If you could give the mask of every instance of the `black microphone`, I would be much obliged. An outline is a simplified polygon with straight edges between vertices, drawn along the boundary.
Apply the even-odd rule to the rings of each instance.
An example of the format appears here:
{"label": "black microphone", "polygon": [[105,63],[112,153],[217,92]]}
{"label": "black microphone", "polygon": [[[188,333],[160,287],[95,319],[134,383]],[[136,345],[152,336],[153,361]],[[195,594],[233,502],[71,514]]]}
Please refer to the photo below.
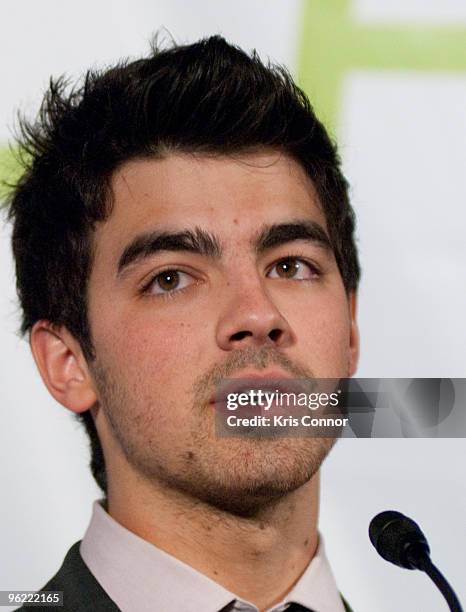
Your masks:
{"label": "black microphone", "polygon": [[463,612],[461,605],[454,591],[445,578],[430,560],[430,548],[424,535],[416,522],[397,511],[389,510],[378,514],[372,520],[369,526],[369,537],[377,552],[386,560],[400,567],[413,570],[418,569],[425,572],[433,581],[446,599],[451,612]]}

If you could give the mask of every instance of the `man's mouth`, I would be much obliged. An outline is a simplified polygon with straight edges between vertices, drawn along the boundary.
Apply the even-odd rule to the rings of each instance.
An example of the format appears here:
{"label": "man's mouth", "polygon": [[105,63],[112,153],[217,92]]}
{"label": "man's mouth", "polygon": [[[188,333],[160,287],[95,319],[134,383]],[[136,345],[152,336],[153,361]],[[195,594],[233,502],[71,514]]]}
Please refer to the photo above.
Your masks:
{"label": "man's mouth", "polygon": [[[224,379],[218,384],[216,390],[210,399],[210,404],[221,406],[225,405],[232,397],[238,398],[241,395],[243,401],[242,406],[249,406],[260,407],[265,405],[260,403],[265,397],[272,398],[272,396],[278,397],[280,393],[292,393],[296,394],[304,392],[302,381],[292,378],[284,372],[275,370],[260,374],[240,373],[234,378]],[[251,398],[249,403],[247,397]]]}

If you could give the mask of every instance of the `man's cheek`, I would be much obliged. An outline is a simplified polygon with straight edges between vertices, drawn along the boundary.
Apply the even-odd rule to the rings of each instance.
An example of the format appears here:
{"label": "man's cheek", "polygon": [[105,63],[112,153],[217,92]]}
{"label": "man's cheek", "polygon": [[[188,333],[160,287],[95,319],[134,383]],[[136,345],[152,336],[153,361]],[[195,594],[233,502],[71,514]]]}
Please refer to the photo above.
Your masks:
{"label": "man's cheek", "polygon": [[162,363],[166,360],[175,359],[177,355],[183,352],[183,345],[189,344],[189,334],[184,323],[177,321],[146,321],[135,318],[130,321],[123,321],[113,327],[110,339],[112,345],[119,348],[121,357],[134,358],[139,361],[156,360]]}
{"label": "man's cheek", "polygon": [[349,344],[349,335],[350,329],[347,317],[341,312],[327,310],[327,316],[312,316],[311,312],[308,317],[302,320],[301,325],[296,328],[301,330],[299,334],[302,345],[305,349],[306,354],[304,357],[309,359],[309,365],[317,367],[321,364],[332,362],[337,363],[346,361]]}

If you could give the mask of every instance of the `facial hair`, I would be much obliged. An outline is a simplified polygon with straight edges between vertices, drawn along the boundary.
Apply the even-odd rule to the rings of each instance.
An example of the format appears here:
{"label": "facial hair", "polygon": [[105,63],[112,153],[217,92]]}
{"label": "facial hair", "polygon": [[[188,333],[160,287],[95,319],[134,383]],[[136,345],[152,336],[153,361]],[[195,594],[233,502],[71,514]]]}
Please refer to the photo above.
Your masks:
{"label": "facial hair", "polygon": [[263,369],[272,365],[277,366],[296,377],[311,379],[314,375],[310,370],[291,361],[274,347],[264,346],[260,348],[248,347],[233,352],[226,363],[218,364],[197,378],[192,386],[182,427],[173,428],[169,417],[181,409],[167,398],[162,404],[160,394],[156,397],[140,391],[144,388],[145,379],[126,381],[125,375],[96,358],[92,370],[99,396],[99,404],[109,424],[111,432],[126,460],[135,471],[156,486],[184,496],[192,503],[203,503],[219,511],[242,517],[253,517],[276,504],[287,495],[307,483],[319,469],[335,442],[335,438],[218,438],[215,434],[213,413],[209,401],[214,387],[221,379],[234,377],[235,373],[246,368]]}

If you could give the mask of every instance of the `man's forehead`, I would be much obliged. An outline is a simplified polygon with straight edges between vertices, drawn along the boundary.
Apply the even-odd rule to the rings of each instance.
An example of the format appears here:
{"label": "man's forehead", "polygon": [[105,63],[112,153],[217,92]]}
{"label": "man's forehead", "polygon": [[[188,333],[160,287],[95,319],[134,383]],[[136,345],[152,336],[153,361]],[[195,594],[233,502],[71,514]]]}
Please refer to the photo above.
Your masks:
{"label": "man's forehead", "polygon": [[112,209],[108,218],[97,226],[94,238],[97,249],[115,252],[136,235],[159,226],[173,232],[189,227],[202,227],[208,231],[213,231],[225,241],[244,241],[248,243],[263,230],[264,224],[284,223],[298,217],[318,222],[326,232],[325,218],[314,186],[300,165],[288,156],[273,151],[261,152],[232,156],[171,155],[163,159],[148,159],[132,160],[120,168],[112,178]]}

